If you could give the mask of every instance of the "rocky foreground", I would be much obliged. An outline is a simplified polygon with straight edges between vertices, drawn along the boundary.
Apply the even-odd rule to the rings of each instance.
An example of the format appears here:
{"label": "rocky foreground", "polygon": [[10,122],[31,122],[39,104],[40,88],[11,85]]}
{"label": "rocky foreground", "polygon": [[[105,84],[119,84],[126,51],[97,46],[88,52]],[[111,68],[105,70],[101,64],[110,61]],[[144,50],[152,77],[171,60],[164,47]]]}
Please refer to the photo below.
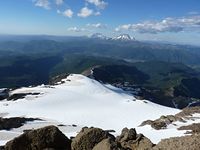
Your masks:
{"label": "rocky foreground", "polygon": [[180,150],[199,150],[200,146],[200,134],[198,133],[188,136],[172,138],[167,139],[163,140],[156,145],[154,144],[147,138],[142,134],[137,134],[136,130],[132,128],[133,129],[124,128],[119,136],[116,137],[109,133],[109,131],[105,131],[101,129],[90,127],[92,128],[84,127],[77,136],[70,139],[63,134],[57,127],[53,126],[49,126],[35,130],[27,131],[23,134],[16,138],[8,142],[7,142],[5,146],[0,148],[0,150],[175,150],[173,149]]}
{"label": "rocky foreground", "polygon": [[[41,128],[33,130],[25,130],[23,134],[6,143],[5,146],[0,147],[0,150],[200,150],[200,123],[194,123],[188,125],[179,127],[178,130],[182,130],[186,131],[186,135],[181,137],[175,137],[161,140],[158,144],[155,144],[149,139],[142,134],[138,134],[134,128],[128,129],[129,128],[124,128],[119,136],[115,136],[111,134],[114,131],[110,130],[109,131],[98,128],[90,127],[92,128],[85,127],[80,131],[76,137],[72,137],[68,138],[55,126],[48,126]],[[145,121],[141,124],[142,126],[149,125],[153,128],[157,130],[163,130],[172,124],[176,125],[177,121],[180,122],[185,122],[192,119],[195,119],[193,115],[200,113],[200,107],[194,107],[190,108],[185,108],[179,113],[175,115],[162,116],[155,120],[149,120]],[[27,121],[37,120],[37,118],[8,118],[10,119],[1,118],[0,123],[0,127],[5,130],[8,130],[23,125]]]}

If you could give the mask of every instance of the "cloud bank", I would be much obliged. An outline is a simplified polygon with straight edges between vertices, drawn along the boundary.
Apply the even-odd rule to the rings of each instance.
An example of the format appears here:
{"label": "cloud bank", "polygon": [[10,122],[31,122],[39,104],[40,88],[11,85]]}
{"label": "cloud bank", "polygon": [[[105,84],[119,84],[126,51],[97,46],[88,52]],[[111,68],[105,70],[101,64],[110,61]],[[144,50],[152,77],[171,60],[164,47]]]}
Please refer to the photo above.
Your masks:
{"label": "cloud bank", "polygon": [[175,33],[183,31],[185,31],[193,29],[200,29],[200,16],[186,16],[188,17],[176,18],[166,18],[160,21],[148,21],[141,23],[131,24],[127,24],[121,25],[116,28],[115,27],[115,31],[120,32],[128,30],[131,31],[142,33],[149,33],[154,34],[167,32],[171,32]]}

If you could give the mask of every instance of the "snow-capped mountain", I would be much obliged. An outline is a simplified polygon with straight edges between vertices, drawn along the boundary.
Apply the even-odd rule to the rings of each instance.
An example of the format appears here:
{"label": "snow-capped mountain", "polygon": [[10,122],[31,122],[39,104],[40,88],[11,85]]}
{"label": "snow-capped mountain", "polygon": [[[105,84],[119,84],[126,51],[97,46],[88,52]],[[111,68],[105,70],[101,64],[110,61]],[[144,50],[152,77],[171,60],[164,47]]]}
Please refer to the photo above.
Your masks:
{"label": "snow-capped mountain", "polygon": [[91,34],[90,38],[97,39],[105,40],[109,40],[110,38],[106,36],[101,33],[96,33],[92,35]]}
{"label": "snow-capped mountain", "polygon": [[120,35],[113,38],[111,39],[113,40],[126,41],[135,41],[135,38],[134,38],[127,34],[120,34]]}
{"label": "snow-capped mountain", "polygon": [[97,39],[106,40],[121,41],[136,41],[135,38],[132,37],[128,34],[121,34],[115,37],[111,38],[106,36],[101,33],[96,33],[92,35],[91,34],[90,38]]}
{"label": "snow-capped mountain", "polygon": [[[124,127],[132,128],[132,127],[136,128],[139,132],[144,134],[154,142],[157,143],[160,139],[175,136],[183,135],[183,132],[172,129],[163,130],[159,136],[157,131],[148,126],[138,127],[143,121],[150,119],[156,119],[163,115],[173,115],[181,111],[180,110],[159,105],[146,100],[138,100],[132,95],[118,88],[108,85],[102,84],[97,81],[78,74],[73,74],[64,79],[63,79],[55,85],[43,85],[35,87],[28,87],[20,88],[10,92],[10,96],[14,95],[19,98],[16,100],[6,100],[0,101],[0,117],[22,117],[20,116],[35,118],[40,118],[45,121],[36,121],[26,124],[22,127],[9,131],[0,131],[0,137],[6,137],[1,139],[0,138],[0,143],[4,144],[7,141],[21,134],[25,130],[36,128],[52,124],[58,125],[59,124],[67,125],[60,129],[68,136],[75,136],[83,126],[90,126],[99,127],[107,130],[112,129],[116,131],[117,136]],[[77,126],[74,127],[68,126],[73,124]]]}

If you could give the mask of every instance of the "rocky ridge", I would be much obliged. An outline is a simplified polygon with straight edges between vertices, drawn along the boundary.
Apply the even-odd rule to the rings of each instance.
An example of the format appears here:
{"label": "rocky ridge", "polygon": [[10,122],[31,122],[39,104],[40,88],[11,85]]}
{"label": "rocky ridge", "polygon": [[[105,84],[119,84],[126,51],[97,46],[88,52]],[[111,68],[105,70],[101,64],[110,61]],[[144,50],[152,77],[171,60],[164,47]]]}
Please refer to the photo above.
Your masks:
{"label": "rocky ridge", "polygon": [[41,128],[36,130],[28,131],[16,138],[6,143],[5,147],[0,147],[0,150],[175,150],[173,149],[182,150],[199,150],[200,144],[199,137],[200,139],[200,134],[195,134],[188,136],[165,139],[160,142],[156,145],[151,142],[148,138],[141,134],[137,134],[136,130],[132,128],[133,129],[124,128],[119,136],[116,137],[108,132],[101,129],[92,127],[90,128],[84,127],[77,136],[71,139],[67,138],[57,127],[53,126],[46,126],[48,127]]}
{"label": "rocky ridge", "polygon": [[[192,116],[194,115],[192,114],[198,114],[200,113],[200,109],[199,109],[200,107],[189,107],[191,108],[186,108],[184,109],[179,113],[175,115],[172,115],[162,116],[159,118],[155,120],[147,120],[143,122],[142,122],[140,126],[150,125],[153,128],[157,130],[159,130],[167,128],[168,125],[173,124],[175,125],[175,122],[179,121],[180,122],[187,122],[187,120],[192,120],[196,118]],[[195,126],[196,129],[198,127],[196,126],[200,124],[194,124],[193,125],[192,127],[191,124],[188,128],[188,126],[184,128],[187,130],[187,129]],[[183,126],[182,128],[178,128],[181,130],[184,130]]]}

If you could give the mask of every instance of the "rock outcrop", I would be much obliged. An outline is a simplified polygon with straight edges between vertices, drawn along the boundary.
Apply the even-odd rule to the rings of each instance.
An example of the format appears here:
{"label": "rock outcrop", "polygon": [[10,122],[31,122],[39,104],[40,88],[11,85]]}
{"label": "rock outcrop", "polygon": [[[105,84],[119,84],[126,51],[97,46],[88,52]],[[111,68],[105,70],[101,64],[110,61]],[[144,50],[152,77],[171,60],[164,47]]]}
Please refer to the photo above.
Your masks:
{"label": "rock outcrop", "polygon": [[141,134],[137,134],[135,130],[136,129],[131,129],[125,128],[123,129],[121,135],[115,138],[114,136],[103,130],[98,128],[83,128],[81,132],[72,140],[72,150],[146,150],[151,149],[154,145],[150,140],[143,135]]}
{"label": "rock outcrop", "polygon": [[200,143],[199,138],[200,140],[200,134],[196,134],[194,135],[181,137],[177,137],[173,138],[165,139],[158,143],[153,149],[154,150],[199,150],[200,148]]}
{"label": "rock outcrop", "polygon": [[189,136],[178,137],[166,139],[163,140],[156,145],[154,144],[147,138],[142,134],[137,134],[136,130],[132,128],[133,129],[124,128],[119,136],[115,137],[106,131],[98,128],[86,128],[88,127],[83,128],[77,136],[70,141],[57,127],[53,126],[46,126],[48,127],[41,128],[36,130],[28,131],[20,136],[8,142],[4,147],[0,147],[0,150],[200,150],[200,133],[196,132]]}
{"label": "rock outcrop", "polygon": [[158,119],[154,120],[147,120],[143,122],[142,123],[140,126],[151,125],[151,127],[157,130],[164,129],[170,124],[171,124],[177,121],[182,122],[186,122],[186,120],[194,119],[192,115],[196,113],[200,113],[200,107],[189,107],[184,109],[181,112],[175,115],[172,115],[162,116]]}
{"label": "rock outcrop", "polygon": [[143,135],[141,134],[137,134],[135,129],[132,129],[124,128],[122,131],[121,135],[116,138],[116,140],[119,144],[120,142],[121,147],[126,150],[150,150],[154,145],[150,140]]}
{"label": "rock outcrop", "polygon": [[200,123],[193,123],[193,124],[185,126],[182,126],[177,129],[180,130],[187,130],[186,134],[198,134],[196,133],[200,134]]}
{"label": "rock outcrop", "polygon": [[13,128],[18,128],[22,126],[28,121],[40,120],[42,119],[32,118],[25,118],[21,117],[23,118],[18,117],[14,117],[12,118],[0,118],[0,130],[9,130]]}
{"label": "rock outcrop", "polygon": [[114,138],[114,136],[113,136],[107,132],[101,129],[97,128],[90,128],[84,127],[86,128],[83,128],[80,132],[72,141],[72,150],[91,150],[99,143],[103,140],[109,138]]}
{"label": "rock outcrop", "polygon": [[151,121],[153,120],[148,120],[143,122],[140,126],[151,125],[151,127],[157,130],[164,129],[170,124],[177,121],[184,122],[184,120],[180,117],[178,116],[169,115],[165,116],[162,116],[158,119]]}
{"label": "rock outcrop", "polygon": [[95,146],[92,150],[122,150],[121,146],[112,138],[108,138],[103,140]]}
{"label": "rock outcrop", "polygon": [[9,89],[3,88],[5,89],[0,89],[0,101],[5,99],[9,97]]}
{"label": "rock outcrop", "polygon": [[57,127],[53,126],[49,126],[35,130],[30,131],[23,134],[16,138],[15,138],[7,143],[6,142],[5,149],[6,150],[42,150],[46,149],[57,150],[71,150],[71,142]]}
{"label": "rock outcrop", "polygon": [[179,113],[174,116],[185,118],[189,117],[196,113],[200,113],[200,106],[195,106],[197,107],[189,107],[185,108]]}

